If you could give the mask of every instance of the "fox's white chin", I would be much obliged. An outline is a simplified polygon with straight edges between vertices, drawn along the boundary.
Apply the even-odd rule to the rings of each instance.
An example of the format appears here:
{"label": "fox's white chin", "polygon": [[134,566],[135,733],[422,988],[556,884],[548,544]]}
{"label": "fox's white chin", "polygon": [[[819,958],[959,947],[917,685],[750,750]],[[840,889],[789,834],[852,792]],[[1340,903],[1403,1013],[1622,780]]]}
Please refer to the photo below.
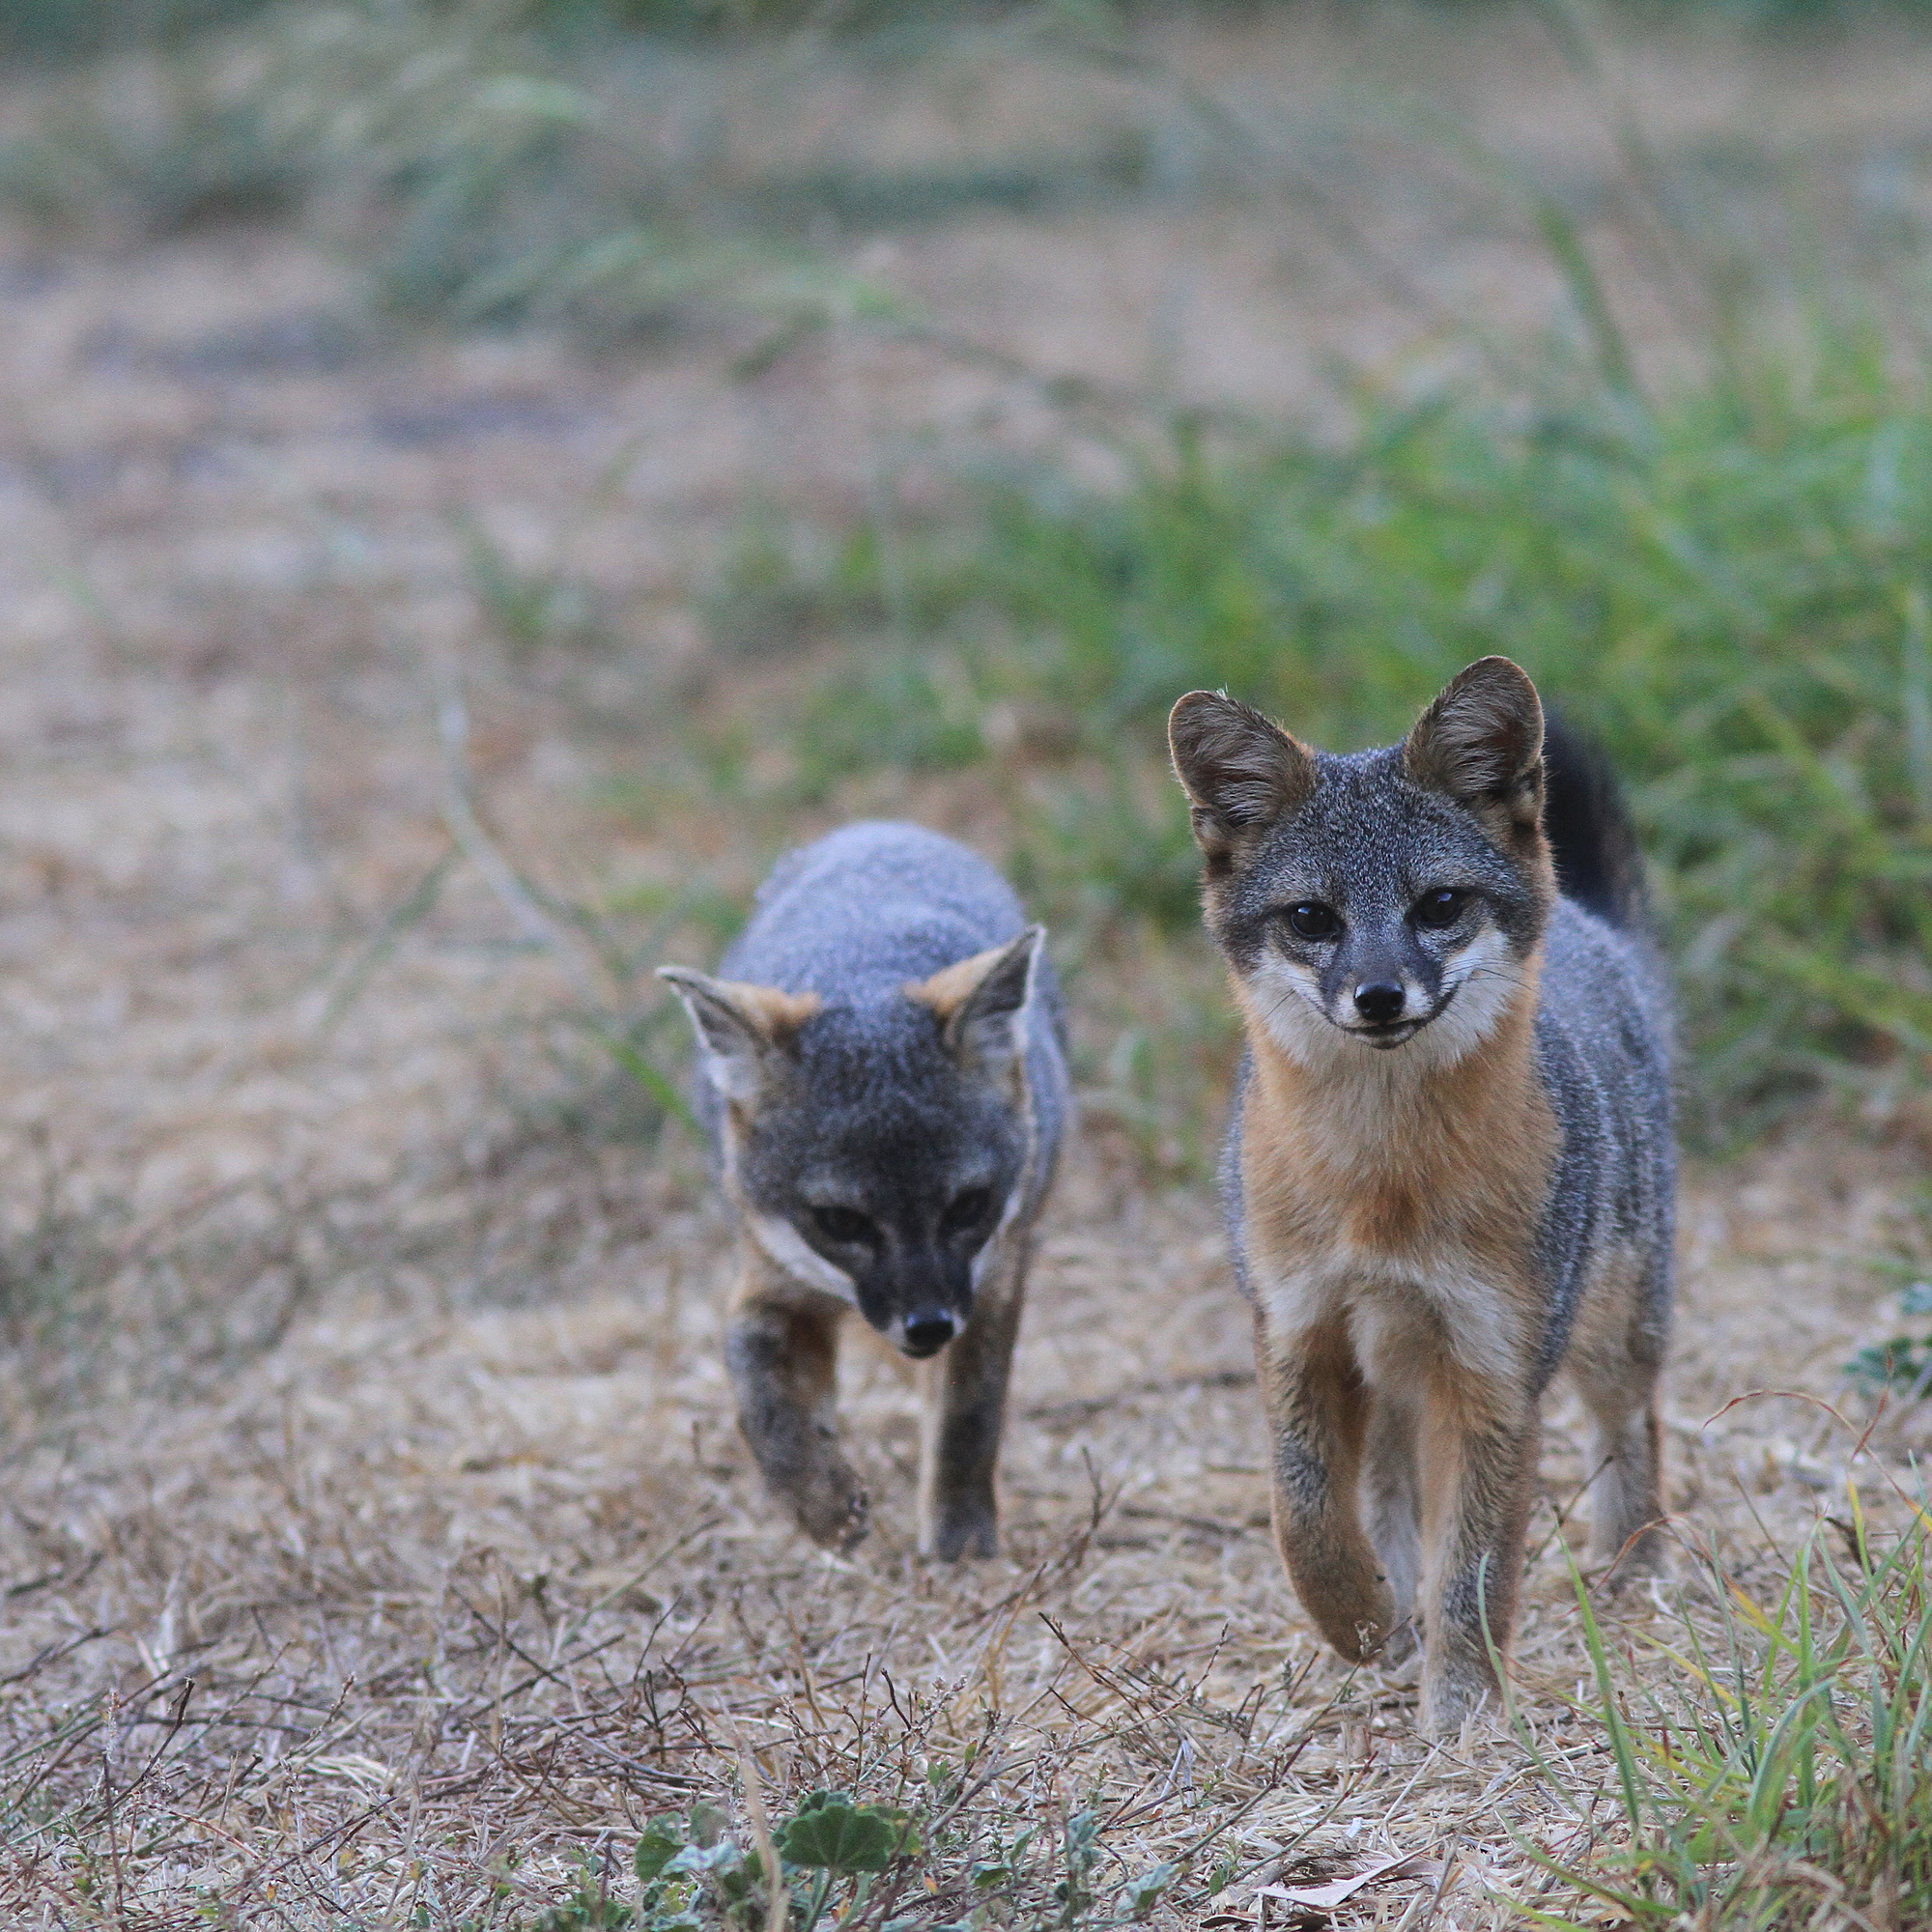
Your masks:
{"label": "fox's white chin", "polygon": [[1484,1042],[1531,982],[1527,962],[1515,957],[1501,932],[1492,929],[1478,936],[1452,964],[1441,997],[1431,1014],[1378,1028],[1338,1020],[1327,1009],[1317,975],[1276,953],[1263,958],[1248,980],[1258,1019],[1293,1062],[1312,1070],[1340,1070],[1347,1065],[1361,1065],[1364,1047],[1385,1056],[1411,1045],[1393,1065],[1424,1070],[1456,1065]]}

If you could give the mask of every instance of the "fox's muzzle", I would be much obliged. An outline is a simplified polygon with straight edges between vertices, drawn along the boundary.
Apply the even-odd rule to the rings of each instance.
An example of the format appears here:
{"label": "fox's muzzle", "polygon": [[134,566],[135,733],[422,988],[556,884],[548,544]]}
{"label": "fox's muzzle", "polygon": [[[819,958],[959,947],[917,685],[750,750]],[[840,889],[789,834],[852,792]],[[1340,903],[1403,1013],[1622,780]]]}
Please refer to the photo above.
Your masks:
{"label": "fox's muzzle", "polygon": [[876,1330],[912,1359],[926,1359],[938,1353],[966,1326],[974,1301],[974,1286],[969,1260],[956,1251],[949,1252],[923,1238],[905,1238],[868,1274],[858,1278],[858,1304],[861,1312]]}

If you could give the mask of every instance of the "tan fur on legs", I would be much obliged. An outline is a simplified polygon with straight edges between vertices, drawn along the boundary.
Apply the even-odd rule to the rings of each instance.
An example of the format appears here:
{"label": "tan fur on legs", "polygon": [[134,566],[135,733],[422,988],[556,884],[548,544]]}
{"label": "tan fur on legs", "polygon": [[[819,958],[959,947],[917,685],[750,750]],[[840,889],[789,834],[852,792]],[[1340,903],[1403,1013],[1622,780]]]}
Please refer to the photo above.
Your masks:
{"label": "tan fur on legs", "polygon": [[1422,1567],[1420,1477],[1417,1463],[1419,1415],[1416,1403],[1401,1392],[1377,1390],[1371,1398],[1362,1490],[1369,1536],[1390,1589],[1397,1628],[1378,1660],[1386,1664],[1401,1663],[1418,1648],[1416,1618]]}
{"label": "tan fur on legs", "polygon": [[[1329,1413],[1353,1416],[1354,1448],[1329,1424],[1336,1448],[1307,1453],[1331,1474],[1320,1507],[1282,1513],[1282,1424],[1277,1420],[1277,1521],[1295,1588],[1325,1635],[1349,1656],[1366,1655],[1353,1627],[1366,1617],[1383,1641],[1403,1621],[1400,1570],[1392,1577],[1359,1526],[1356,1480],[1372,1392],[1420,1392],[1425,1724],[1449,1730],[1493,1689],[1473,1566],[1491,1556],[1482,1586],[1493,1634],[1506,1642],[1534,1463],[1536,1422],[1523,1392],[1531,1383],[1539,1307],[1531,1244],[1559,1132],[1534,1076],[1534,968],[1479,1050],[1450,1065],[1403,1067],[1362,1054],[1350,1066],[1351,1087],[1294,1059],[1249,1007],[1253,1074],[1246,1100],[1243,1176],[1257,1303],[1298,1360],[1268,1359],[1263,1378],[1286,1390],[1330,1387]],[[1395,1533],[1401,1458],[1395,1442],[1379,1442],[1370,1458],[1369,1499],[1382,1539]]]}
{"label": "tan fur on legs", "polygon": [[865,1487],[838,1448],[836,1407],[838,1333],[842,1304],[781,1279],[747,1240],[745,1273],[730,1318],[725,1350],[743,1434],[769,1487],[788,1507],[805,1534],[823,1547],[846,1551],[867,1535],[868,1504]]}
{"label": "tan fur on legs", "polygon": [[1421,1717],[1423,1728],[1433,1735],[1447,1735],[1498,1690],[1491,1649],[1506,1657],[1514,1625],[1527,1517],[1533,1496],[1541,1432],[1537,1406],[1519,1397],[1513,1402],[1446,1365],[1431,1377],[1423,1406],[1420,1439],[1427,1575],[1423,1591],[1425,1644]]}
{"label": "tan fur on legs", "polygon": [[1357,1496],[1369,1403],[1346,1332],[1338,1324],[1277,1341],[1257,1310],[1257,1357],[1271,1436],[1272,1503],[1275,1536],[1297,1595],[1326,1639],[1350,1660],[1364,1661],[1378,1654],[1398,1621],[1389,1585],[1361,1522]]}

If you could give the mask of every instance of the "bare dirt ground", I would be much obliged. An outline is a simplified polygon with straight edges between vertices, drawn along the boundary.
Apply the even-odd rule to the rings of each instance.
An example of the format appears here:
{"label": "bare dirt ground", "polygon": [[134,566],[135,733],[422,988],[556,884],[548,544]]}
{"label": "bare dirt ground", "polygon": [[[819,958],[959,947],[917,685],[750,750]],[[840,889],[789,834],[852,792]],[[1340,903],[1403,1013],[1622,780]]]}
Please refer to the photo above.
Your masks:
{"label": "bare dirt ground", "polygon": [[[1051,428],[1029,388],[932,351],[838,335],[744,383],[710,337],[598,359],[543,337],[449,343],[364,328],[346,269],[286,236],[226,231],[91,252],[18,242],[0,258],[0,1057],[8,1144],[0,1513],[0,1897],[14,1925],[487,1924],[567,1891],[583,1859],[622,1865],[641,1820],[711,1794],[734,1805],[748,1749],[777,1808],[820,1783],[898,1799],[979,1759],[985,1833],[1099,1806],[1151,1865],[1222,1828],[1236,1878],[1215,1908],[1256,1924],[1253,1889],[1288,1857],[1456,1848],[1439,1923],[1496,1923],[1527,1869],[1509,1833],[1568,1831],[1506,1737],[1418,1743],[1404,1687],[1341,1672],[1298,1614],[1271,1546],[1245,1330],[1206,1191],[1153,1190],[1104,1134],[1075,1150],[1035,1284],[1007,1464],[1009,1553],[954,1574],[912,1555],[910,1389],[857,1339],[846,1409],[878,1527],[849,1564],[808,1549],[759,1497],[733,1428],[717,1338],[724,1235],[688,1144],[626,1136],[621,1089],[579,1026],[590,966],[452,845],[452,783],[466,778],[506,852],[564,896],[648,907],[695,879],[741,900],[773,854],[721,805],[652,790],[649,750],[707,662],[696,609],[730,518],[759,490],[838,512],[911,448]],[[1923,1252],[1923,1151],[1821,1126],[1688,1182],[1682,1326],[1667,1395],[1671,1497],[1689,1543],[1721,1545],[1747,1582],[1845,1493],[1850,1436],[1776,1387],[1833,1397],[1893,1286],[1870,1258]],[[1098,212],[968,220],[876,243],[878,265],[957,331],[1035,365],[1276,409],[1310,399],[1326,356],[1389,375],[1440,350],[1437,326],[1337,268],[1293,216]],[[1930,67],[1862,43],[1747,70],[1659,53],[1647,80],[1679,129],[1722,129],[1776,104],[1787,138],[1879,152],[1918,110]],[[1575,1416],[1555,1405],[1518,1666],[1526,1708],[1588,1786],[1604,1769],[1561,1701],[1583,1671],[1557,1519],[1583,1477]],[[1572,89],[1520,46],[1400,46],[1520,149],[1585,174],[1603,156]],[[607,641],[567,664],[518,662],[491,639],[465,556],[470,520],[519,563],[586,586]],[[1443,304],[1539,318],[1552,288],[1509,235],[1434,236],[1393,191],[1372,201],[1382,246]],[[1353,47],[1315,28],[1262,45],[1232,30],[1183,49],[1208,74],[1330,99]],[[802,839],[849,808],[912,811],[1000,849],[1000,804],[971,780],[881,781],[789,829]],[[1857,1477],[1874,1512],[1924,1430],[1884,1422]],[[1414,1879],[1359,1893],[1343,1921],[1393,1925],[1429,1890]],[[371,948],[432,875],[436,909]],[[899,1903],[950,1923],[970,1899]]]}

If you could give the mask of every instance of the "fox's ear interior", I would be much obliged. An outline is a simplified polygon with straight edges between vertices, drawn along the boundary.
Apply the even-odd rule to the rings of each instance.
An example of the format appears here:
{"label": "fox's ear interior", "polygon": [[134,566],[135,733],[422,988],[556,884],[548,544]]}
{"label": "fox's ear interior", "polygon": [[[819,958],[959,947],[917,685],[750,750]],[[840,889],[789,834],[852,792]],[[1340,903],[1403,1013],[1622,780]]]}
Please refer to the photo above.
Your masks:
{"label": "fox's ear interior", "polygon": [[798,1031],[823,1005],[817,994],[790,994],[772,987],[717,980],[689,968],[662,967],[657,975],[678,991],[697,1034],[704,1073],[724,1099],[745,1105],[757,1096],[776,1057],[794,1051]]}
{"label": "fox's ear interior", "polygon": [[1499,810],[1516,826],[1533,826],[1539,821],[1542,798],[1543,708],[1532,681],[1520,668],[1505,657],[1492,655],[1465,668],[1428,707],[1409,733],[1405,746],[1405,768],[1411,781],[1476,810]]}
{"label": "fox's ear interior", "polygon": [[1314,760],[1311,752],[1255,709],[1218,693],[1196,691],[1183,696],[1174,706],[1169,723],[1169,741],[1175,771],[1191,803],[1194,836],[1211,868],[1230,862],[1236,853],[1303,803],[1314,783]]}
{"label": "fox's ear interior", "polygon": [[961,1065],[986,1072],[1024,1061],[1027,1030],[1026,1016],[1032,999],[1045,928],[1034,924],[1010,941],[958,962],[905,989],[909,997],[929,1007],[939,1018],[947,1046]]}

